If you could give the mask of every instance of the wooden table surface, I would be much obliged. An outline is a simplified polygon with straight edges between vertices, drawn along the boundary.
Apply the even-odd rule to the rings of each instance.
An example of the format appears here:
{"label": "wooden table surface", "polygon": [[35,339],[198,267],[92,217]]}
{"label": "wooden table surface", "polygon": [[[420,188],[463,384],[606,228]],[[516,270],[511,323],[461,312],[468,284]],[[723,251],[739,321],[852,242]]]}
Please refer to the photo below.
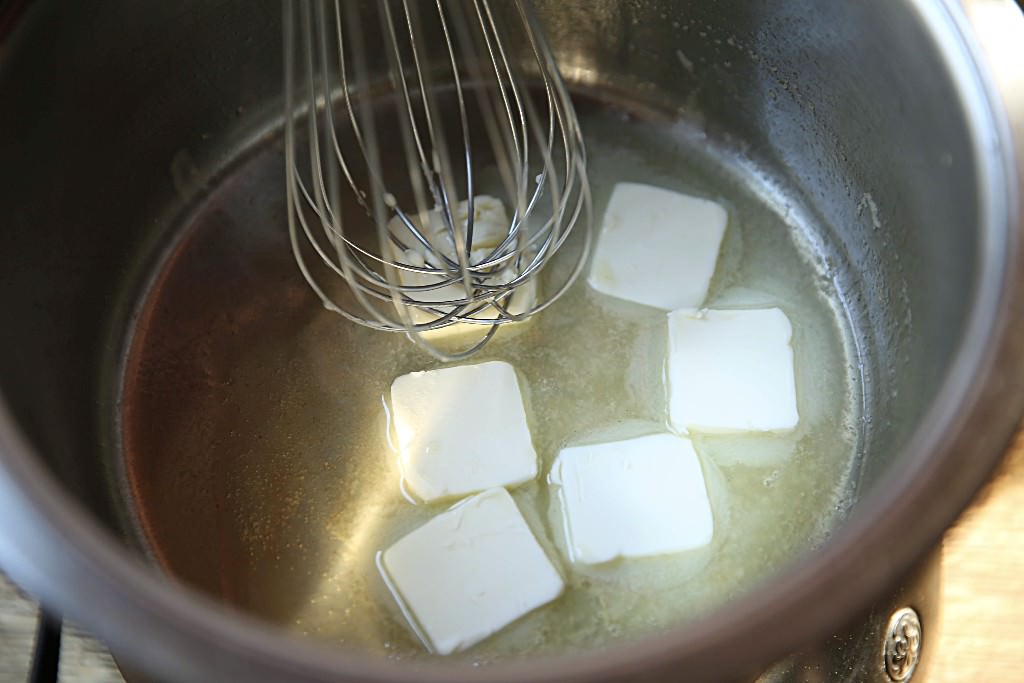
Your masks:
{"label": "wooden table surface", "polygon": [[[979,681],[990,683],[1024,683],[1024,431],[1020,432],[998,474],[944,540],[942,566],[942,619],[936,630],[925,631],[925,647],[933,648],[934,663],[927,683],[961,683]],[[21,683],[26,680],[36,621],[35,605],[23,598],[0,575],[0,683]],[[65,683],[118,683],[122,681],[103,646],[73,626],[66,631],[63,643],[60,680]]]}
{"label": "wooden table surface", "polygon": [[944,540],[942,564],[942,614],[937,643],[925,636],[924,646],[934,645],[936,659],[929,682],[946,683],[984,682],[989,683],[1024,683],[1024,432],[1022,428],[998,474]]}

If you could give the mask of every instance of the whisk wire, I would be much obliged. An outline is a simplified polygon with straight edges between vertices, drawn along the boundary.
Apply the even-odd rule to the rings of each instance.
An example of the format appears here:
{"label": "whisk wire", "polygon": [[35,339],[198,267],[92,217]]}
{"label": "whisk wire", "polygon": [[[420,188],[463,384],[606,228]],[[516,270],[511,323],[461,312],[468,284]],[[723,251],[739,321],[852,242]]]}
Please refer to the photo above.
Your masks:
{"label": "whisk wire", "polygon": [[[391,73],[402,95],[402,102],[395,102],[400,111],[403,106],[407,117],[398,116],[411,179],[418,179],[415,167],[417,157],[424,172],[436,204],[443,206],[445,215],[449,215],[448,190],[443,183],[435,183],[435,174],[441,179],[447,175],[444,170],[451,162],[445,157],[439,161],[440,172],[433,172],[427,162],[420,131],[416,123],[416,116],[404,71],[400,69],[401,52],[395,31],[395,22],[387,5],[381,18],[385,36],[392,46],[388,54]],[[455,261],[451,259],[422,236],[412,221],[403,214],[401,219],[406,229],[416,236],[427,253],[437,260],[443,261],[448,268],[457,268],[465,289],[469,290],[468,260],[461,259],[457,248]],[[421,94],[428,97],[432,89],[427,85],[421,67],[419,24],[412,14],[415,10],[411,9],[408,2],[403,2],[403,12],[408,26],[412,53]],[[428,101],[424,107],[428,115],[426,122],[428,135],[432,145],[438,145],[440,130],[430,116],[431,107]],[[419,216],[428,215],[423,190],[417,190],[414,183],[413,189]],[[443,279],[431,286],[433,290],[449,283],[449,279]],[[392,234],[392,243],[397,243],[401,250],[405,246]],[[452,302],[462,306],[470,304],[471,300]],[[451,311],[462,315],[462,307]],[[458,241],[453,235],[453,243]],[[394,265],[405,265],[399,262]]]}
{"label": "whisk wire", "polygon": [[[521,321],[551,305],[577,277],[590,249],[589,204],[582,139],[569,96],[527,0],[512,0],[517,12],[499,17],[489,0],[435,0],[430,5],[408,0],[389,0],[364,6],[358,2],[289,0],[284,4],[286,194],[289,207],[289,238],[300,272],[328,309],[374,329],[402,332],[433,355],[449,360],[467,357],[492,339],[501,325]],[[366,20],[375,12],[381,32],[384,59],[368,63]],[[450,327],[479,331],[457,352],[438,342],[434,332]],[[571,232],[581,236],[544,283],[537,284],[541,273],[566,244]],[[478,195],[479,181],[493,171],[499,184],[487,188],[498,200]],[[299,128],[305,120],[307,173],[300,167]],[[383,158],[384,148],[401,150],[400,164]],[[510,218],[494,201],[506,200]],[[537,86],[535,98],[526,85]]]}

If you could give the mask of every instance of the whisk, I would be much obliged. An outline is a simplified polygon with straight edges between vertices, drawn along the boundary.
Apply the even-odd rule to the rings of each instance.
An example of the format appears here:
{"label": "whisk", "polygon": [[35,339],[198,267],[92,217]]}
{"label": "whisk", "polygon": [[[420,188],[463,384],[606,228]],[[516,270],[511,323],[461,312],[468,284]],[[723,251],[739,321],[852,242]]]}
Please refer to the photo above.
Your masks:
{"label": "whisk", "polygon": [[[373,3],[290,0],[284,6],[285,120],[286,185],[292,253],[304,277],[326,307],[350,320],[379,330],[403,332],[439,359],[465,358],[485,345],[502,325],[522,321],[553,303],[579,275],[590,248],[590,203],[583,142],[574,108],[529,0],[512,0],[493,6],[491,0],[389,0]],[[457,350],[442,340],[442,330],[459,331]]]}

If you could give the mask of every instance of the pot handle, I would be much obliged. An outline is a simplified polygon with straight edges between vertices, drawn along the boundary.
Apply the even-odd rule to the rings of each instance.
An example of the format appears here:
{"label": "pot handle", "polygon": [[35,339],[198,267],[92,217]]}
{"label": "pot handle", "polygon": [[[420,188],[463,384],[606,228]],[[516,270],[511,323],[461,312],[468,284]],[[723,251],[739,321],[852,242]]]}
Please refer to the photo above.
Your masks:
{"label": "pot handle", "polygon": [[61,617],[40,609],[36,640],[32,660],[28,683],[57,683],[58,679],[61,643],[62,621]]}

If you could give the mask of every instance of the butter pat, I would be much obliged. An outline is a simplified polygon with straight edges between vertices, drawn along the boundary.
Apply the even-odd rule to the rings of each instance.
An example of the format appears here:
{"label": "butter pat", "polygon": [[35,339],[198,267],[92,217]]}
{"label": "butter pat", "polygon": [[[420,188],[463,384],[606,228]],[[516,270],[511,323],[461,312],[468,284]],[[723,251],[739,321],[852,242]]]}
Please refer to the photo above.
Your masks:
{"label": "butter pat", "polygon": [[[483,250],[483,257],[502,242],[509,232],[510,224],[504,204],[499,199],[486,195],[474,196],[473,231],[472,251]],[[435,208],[427,213],[426,221],[413,220],[418,229],[431,244],[450,258],[454,259],[456,252],[441,209]],[[395,216],[389,221],[388,229],[409,248],[415,250],[423,250],[422,245],[412,234],[402,220]],[[452,217],[455,225],[463,231],[464,238],[469,216],[469,201],[461,201],[452,205]]]}
{"label": "butter pat", "polygon": [[509,493],[501,488],[494,488],[459,503],[401,539],[381,554],[379,564],[384,578],[413,628],[432,652],[445,655],[467,649],[524,615],[558,597],[564,589],[563,580],[537,541]]}
{"label": "butter pat", "polygon": [[668,315],[669,335],[668,370],[669,418],[672,426],[681,431],[720,433],[747,431],[778,432],[795,429],[799,420],[797,404],[791,324],[784,312],[777,308],[737,310],[676,311]]}
{"label": "butter pat", "polygon": [[714,272],[727,221],[727,213],[723,207],[712,201],[642,184],[618,183],[614,188],[605,213],[588,280],[593,289],[613,297],[668,310],[699,307],[703,304]]}
{"label": "butter pat", "polygon": [[673,434],[656,434],[619,441],[566,448],[559,453],[550,473],[550,483],[557,487],[569,556],[574,563],[598,564],[622,557],[638,557],[668,554],[699,548],[712,542],[714,527],[713,516],[702,467],[690,440]]}
{"label": "butter pat", "polygon": [[[470,265],[483,263],[494,249],[504,241],[510,229],[510,223],[503,202],[493,197],[481,195],[474,197],[472,250],[468,254]],[[428,264],[437,268],[441,262],[415,238],[403,221],[396,216],[389,221],[388,230],[406,245],[404,252],[392,243],[392,258],[411,266],[422,267]],[[448,230],[441,210],[436,208],[427,213],[426,220],[415,220],[416,227],[433,247],[453,261],[457,260],[452,234]],[[466,298],[465,285],[460,282],[436,288],[409,293],[410,297],[424,303],[441,303]],[[512,315],[518,315],[530,310],[537,302],[536,278],[517,288],[511,298],[502,302]],[[437,284],[448,278],[444,276],[398,270],[398,281],[405,286],[425,286]],[[438,313],[416,308],[410,309],[413,323],[420,324],[431,322],[452,310],[452,306],[438,305]],[[438,335],[475,331],[482,334],[488,330],[486,326],[471,324],[455,324],[427,333]],[[464,240],[469,214],[468,200],[453,204],[453,220],[463,233]],[[491,284],[505,284],[518,275],[512,266],[507,266],[490,279]],[[485,306],[471,317],[484,320],[498,318],[498,311],[491,306]]]}
{"label": "butter pat", "polygon": [[537,457],[533,447],[517,378],[513,367],[506,362],[492,361],[479,364],[458,366],[404,375],[394,381],[391,388],[391,400],[401,473],[405,486],[416,496],[425,501],[461,496],[498,486],[513,486],[535,478],[537,474]]}

